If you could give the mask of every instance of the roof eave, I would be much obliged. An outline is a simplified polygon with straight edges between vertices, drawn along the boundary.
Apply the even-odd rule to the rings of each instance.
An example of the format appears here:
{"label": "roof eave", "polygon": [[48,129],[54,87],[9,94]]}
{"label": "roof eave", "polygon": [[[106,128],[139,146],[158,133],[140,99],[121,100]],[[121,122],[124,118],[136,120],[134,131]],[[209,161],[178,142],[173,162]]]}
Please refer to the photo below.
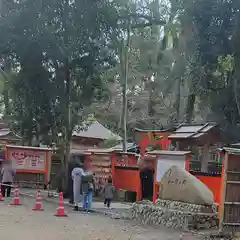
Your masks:
{"label": "roof eave", "polygon": [[158,130],[148,129],[143,129],[135,128],[134,131],[137,132],[168,132],[173,131],[173,129],[169,129],[171,128],[167,129]]}
{"label": "roof eave", "polygon": [[[85,138],[85,139],[89,138],[99,140],[107,140],[110,138],[105,138],[93,137],[81,136],[74,134],[73,133],[72,137]],[[118,141],[121,141],[123,139],[119,137],[116,137],[117,142]]]}
{"label": "roof eave", "polygon": [[168,138],[172,140],[183,140],[192,139],[192,137],[173,137],[169,136]]}

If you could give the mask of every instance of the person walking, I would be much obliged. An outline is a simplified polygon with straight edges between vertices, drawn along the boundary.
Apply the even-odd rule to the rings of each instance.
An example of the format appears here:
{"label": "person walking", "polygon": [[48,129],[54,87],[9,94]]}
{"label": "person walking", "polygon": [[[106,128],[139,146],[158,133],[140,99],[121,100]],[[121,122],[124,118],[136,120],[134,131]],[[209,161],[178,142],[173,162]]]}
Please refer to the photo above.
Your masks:
{"label": "person walking", "polygon": [[83,165],[79,164],[77,164],[75,168],[72,171],[71,176],[72,174],[73,186],[73,196],[74,206],[74,210],[77,211],[79,210],[79,206],[78,205],[81,200],[81,184],[83,173],[84,175]]}
{"label": "person walking", "polygon": [[109,178],[106,184],[103,189],[104,201],[104,206],[107,208],[111,208],[111,203],[114,196],[115,189],[112,183],[112,179],[110,178]]}
{"label": "person walking", "polygon": [[2,195],[4,198],[5,196],[10,197],[11,193],[11,185],[13,184],[15,176],[16,176],[16,171],[13,169],[12,162],[11,160],[5,160],[3,164],[3,166],[1,170],[1,174],[2,182],[3,185],[1,185]]}

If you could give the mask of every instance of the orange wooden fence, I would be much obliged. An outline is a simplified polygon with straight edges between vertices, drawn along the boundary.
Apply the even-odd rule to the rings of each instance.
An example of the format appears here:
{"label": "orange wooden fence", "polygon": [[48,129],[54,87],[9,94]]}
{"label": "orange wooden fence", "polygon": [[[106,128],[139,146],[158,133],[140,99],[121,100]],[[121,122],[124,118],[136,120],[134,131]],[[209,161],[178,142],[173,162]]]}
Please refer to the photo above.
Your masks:
{"label": "orange wooden fence", "polygon": [[[136,196],[137,200],[141,200],[142,195],[141,191],[141,187],[140,170],[137,164],[139,156],[132,153],[120,153],[112,152],[110,158],[111,158],[109,168],[109,176],[112,176],[114,186],[118,189],[124,189],[124,190],[136,192]],[[220,203],[221,181],[221,174],[211,174],[211,175],[198,172],[189,172],[192,174],[207,186],[213,193],[214,197],[214,201],[219,204]],[[99,160],[100,162],[100,157]],[[156,187],[158,186],[153,186]]]}
{"label": "orange wooden fence", "polygon": [[115,170],[115,179],[114,184],[117,189],[122,189],[134,192],[136,192],[136,198],[137,200],[141,200],[141,186],[139,169],[136,167],[137,168],[118,167],[116,165]]}
{"label": "orange wooden fence", "polygon": [[212,192],[214,196],[214,201],[219,204],[220,202],[221,184],[221,176],[220,174],[208,175],[208,176],[204,174],[198,173],[192,173],[192,174],[207,186]]}

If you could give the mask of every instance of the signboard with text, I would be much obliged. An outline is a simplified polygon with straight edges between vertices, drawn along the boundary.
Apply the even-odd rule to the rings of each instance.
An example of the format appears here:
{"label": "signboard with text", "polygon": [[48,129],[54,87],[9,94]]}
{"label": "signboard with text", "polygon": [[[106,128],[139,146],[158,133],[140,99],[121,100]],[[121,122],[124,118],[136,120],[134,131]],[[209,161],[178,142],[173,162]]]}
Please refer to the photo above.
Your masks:
{"label": "signboard with text", "polygon": [[6,145],[5,148],[5,157],[6,161],[8,160],[12,161],[13,168],[15,168],[18,174],[19,173],[25,173],[44,174],[44,183],[48,183],[50,179],[51,165],[51,148],[34,147],[10,145]]}
{"label": "signboard with text", "polygon": [[12,161],[12,164],[15,169],[19,172],[40,173],[49,175],[50,167],[51,149],[45,148],[36,147],[18,146],[10,145],[6,145],[6,149],[5,154],[6,158],[4,159]]}
{"label": "signboard with text", "polygon": [[41,151],[22,149],[13,148],[9,148],[8,151],[8,160],[12,160],[13,162],[14,167],[18,170],[29,170],[29,172],[34,171],[44,172],[45,171],[46,157],[46,151]]}
{"label": "signboard with text", "polygon": [[157,160],[156,179],[157,182],[161,182],[161,179],[165,172],[169,170],[173,165],[175,165],[183,169],[185,169],[185,159],[183,157],[179,157],[179,159],[168,159],[160,158]]}

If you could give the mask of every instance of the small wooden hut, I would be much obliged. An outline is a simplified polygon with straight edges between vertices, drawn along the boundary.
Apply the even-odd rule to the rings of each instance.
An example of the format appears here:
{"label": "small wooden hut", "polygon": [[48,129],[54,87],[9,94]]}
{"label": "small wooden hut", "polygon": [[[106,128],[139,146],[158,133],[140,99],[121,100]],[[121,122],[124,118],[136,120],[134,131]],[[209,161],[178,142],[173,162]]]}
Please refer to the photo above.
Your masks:
{"label": "small wooden hut", "polygon": [[190,169],[197,169],[203,172],[209,172],[210,164],[217,164],[218,162],[217,150],[221,145],[221,134],[219,126],[215,123],[206,123],[204,124],[183,124],[179,125],[173,133],[168,136],[168,139],[171,140],[172,144],[177,150],[182,151],[190,151],[192,152],[190,165]]}

